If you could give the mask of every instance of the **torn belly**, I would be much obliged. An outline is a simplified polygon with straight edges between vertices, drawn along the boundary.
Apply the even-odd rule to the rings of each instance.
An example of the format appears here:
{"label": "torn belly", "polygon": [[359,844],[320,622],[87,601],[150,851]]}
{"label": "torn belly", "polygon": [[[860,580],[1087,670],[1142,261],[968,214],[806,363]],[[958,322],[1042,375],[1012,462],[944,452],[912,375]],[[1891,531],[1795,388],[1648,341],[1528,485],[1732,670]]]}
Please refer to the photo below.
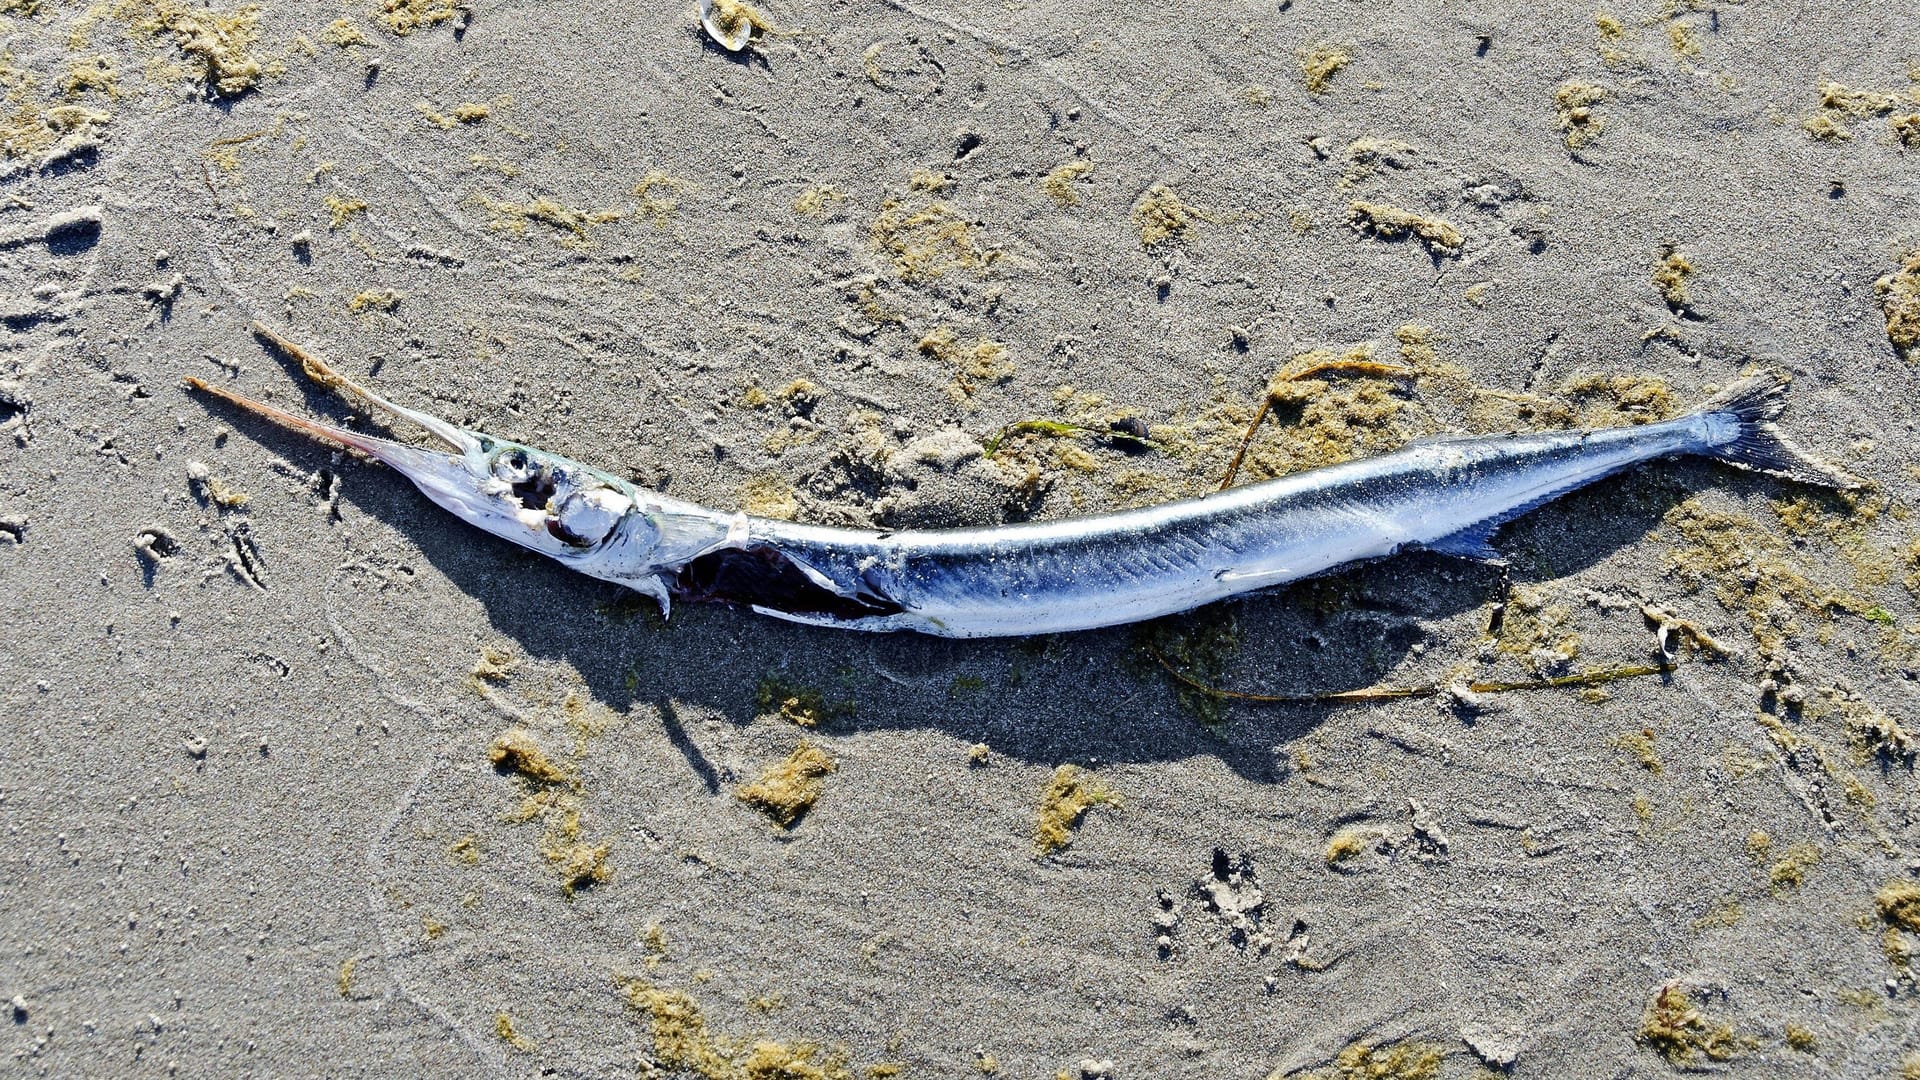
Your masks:
{"label": "torn belly", "polygon": [[760,546],[711,552],[689,562],[673,576],[671,586],[674,597],[681,601],[722,603],[758,607],[795,616],[849,621],[900,614],[906,609],[891,599],[865,590],[852,595],[828,587],[793,560],[772,547]]}

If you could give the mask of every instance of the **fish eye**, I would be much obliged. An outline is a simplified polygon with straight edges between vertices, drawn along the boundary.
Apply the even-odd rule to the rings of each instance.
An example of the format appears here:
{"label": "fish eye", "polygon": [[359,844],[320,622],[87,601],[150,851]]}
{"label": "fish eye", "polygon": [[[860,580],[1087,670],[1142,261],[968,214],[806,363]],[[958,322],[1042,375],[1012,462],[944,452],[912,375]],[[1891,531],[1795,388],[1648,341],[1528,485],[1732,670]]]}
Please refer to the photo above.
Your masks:
{"label": "fish eye", "polygon": [[525,450],[515,446],[503,452],[494,459],[493,470],[495,477],[510,484],[520,484],[530,479],[538,470]]}
{"label": "fish eye", "polygon": [[592,547],[606,540],[621,520],[633,507],[632,500],[612,488],[597,487],[569,492],[554,508],[548,523],[549,530],[554,536],[575,547]]}

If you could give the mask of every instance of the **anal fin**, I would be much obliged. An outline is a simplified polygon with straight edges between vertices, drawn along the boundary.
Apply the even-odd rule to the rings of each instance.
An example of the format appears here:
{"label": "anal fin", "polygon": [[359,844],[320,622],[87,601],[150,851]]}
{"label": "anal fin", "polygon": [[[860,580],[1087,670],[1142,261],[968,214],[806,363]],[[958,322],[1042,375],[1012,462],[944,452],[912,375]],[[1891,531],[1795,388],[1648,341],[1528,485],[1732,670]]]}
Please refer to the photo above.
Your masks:
{"label": "anal fin", "polygon": [[1505,558],[1492,544],[1492,536],[1504,522],[1500,519],[1492,519],[1471,526],[1423,545],[1426,549],[1439,553],[1489,563],[1505,563]]}

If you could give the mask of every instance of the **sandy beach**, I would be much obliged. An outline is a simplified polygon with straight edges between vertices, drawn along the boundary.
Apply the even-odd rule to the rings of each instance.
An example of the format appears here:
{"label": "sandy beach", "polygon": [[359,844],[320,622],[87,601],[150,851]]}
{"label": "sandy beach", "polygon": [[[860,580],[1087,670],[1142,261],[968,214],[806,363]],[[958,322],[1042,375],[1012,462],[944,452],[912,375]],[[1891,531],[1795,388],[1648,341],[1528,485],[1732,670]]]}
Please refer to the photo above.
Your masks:
{"label": "sandy beach", "polygon": [[[1151,5],[766,2],[740,52],[714,43],[692,3],[280,2],[0,0],[0,1007],[0,1073],[16,1077],[371,1076],[1440,1080],[1671,1075],[1920,1079],[1920,520],[1920,26],[1909,3],[1550,3],[1498,10],[1393,0]],[[992,525],[1152,504],[1211,491],[1265,401],[1239,483],[1371,455],[1428,435],[1634,424],[1680,414],[1751,369],[1794,375],[1784,429],[1866,486],[1841,494],[1695,461],[1657,462],[1539,509],[1501,530],[1505,566],[1407,554],[1138,627],[981,642],[807,628],[716,605],[657,606],[460,524],[394,473],[185,389],[187,377],[304,414],[412,440],[317,386],[249,329],[257,320],[397,401],[711,507],[803,521],[880,527]],[[1404,698],[1266,702],[1373,688],[1420,690]]]}

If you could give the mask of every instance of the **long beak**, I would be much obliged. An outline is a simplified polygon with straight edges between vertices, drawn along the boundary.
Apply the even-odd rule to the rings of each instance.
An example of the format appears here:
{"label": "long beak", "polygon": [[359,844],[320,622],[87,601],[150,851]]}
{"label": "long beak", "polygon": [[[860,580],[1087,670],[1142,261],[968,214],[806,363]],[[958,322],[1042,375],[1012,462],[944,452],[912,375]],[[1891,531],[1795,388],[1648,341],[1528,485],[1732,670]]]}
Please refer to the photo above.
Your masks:
{"label": "long beak", "polygon": [[238,395],[194,377],[185,377],[184,382],[190,388],[208,394],[306,435],[335,443],[378,460],[413,478],[442,469],[447,458],[446,454],[356,432],[327,423],[306,418],[271,405]]}
{"label": "long beak", "polygon": [[[346,377],[295,343],[285,338],[259,322],[254,322],[250,329],[257,337],[290,358],[298,361],[307,377],[324,387],[349,398],[355,397],[379,410],[411,421],[464,455],[479,447],[477,439],[468,432],[430,414],[392,403]],[[239,399],[224,395],[238,403]]]}
{"label": "long beak", "polygon": [[478,437],[433,415],[394,404],[347,378],[314,355],[257,322],[251,328],[254,334],[285,356],[298,361],[305,375],[320,385],[350,399],[357,398],[374,409],[413,422],[449,446],[453,455],[360,433],[320,421],[309,419],[209,384],[198,378],[186,377],[186,385],[309,436],[335,443],[391,466],[426,490],[438,490],[463,503],[473,497],[473,484],[461,464],[481,451]]}

